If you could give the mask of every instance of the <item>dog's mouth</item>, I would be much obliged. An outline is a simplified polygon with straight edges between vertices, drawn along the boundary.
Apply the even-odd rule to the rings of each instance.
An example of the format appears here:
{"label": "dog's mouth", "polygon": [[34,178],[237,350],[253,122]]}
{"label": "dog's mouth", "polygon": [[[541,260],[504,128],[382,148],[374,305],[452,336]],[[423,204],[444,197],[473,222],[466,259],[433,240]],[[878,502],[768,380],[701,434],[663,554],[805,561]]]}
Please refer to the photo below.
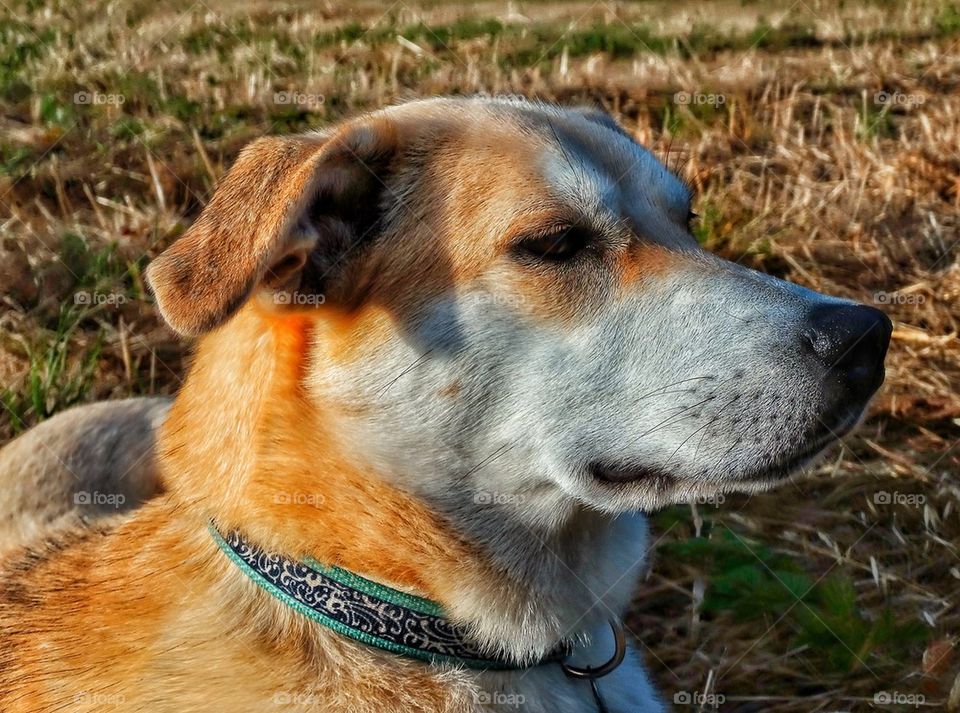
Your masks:
{"label": "dog's mouth", "polygon": [[627,483],[639,481],[671,481],[675,479],[671,474],[656,468],[651,468],[629,464],[620,464],[604,462],[594,462],[589,465],[589,471],[593,478],[602,482],[611,483]]}
{"label": "dog's mouth", "polygon": [[836,436],[828,433],[812,440],[809,444],[803,446],[795,452],[788,454],[769,465],[753,473],[748,473],[734,481],[739,484],[748,483],[766,483],[779,481],[788,478],[815,460],[825,449],[838,440]]}
{"label": "dog's mouth", "polygon": [[[813,461],[829,446],[837,441],[840,436],[852,429],[855,422],[839,431],[824,430],[812,436],[798,448],[753,471],[731,478],[718,477],[711,479],[708,474],[700,479],[718,484],[725,482],[731,485],[741,485],[749,483],[768,483],[786,479]],[[679,464],[675,471],[653,466],[602,461],[595,461],[588,466],[589,473],[595,480],[610,484],[624,484],[642,481],[655,487],[672,485],[684,479],[683,468]]]}

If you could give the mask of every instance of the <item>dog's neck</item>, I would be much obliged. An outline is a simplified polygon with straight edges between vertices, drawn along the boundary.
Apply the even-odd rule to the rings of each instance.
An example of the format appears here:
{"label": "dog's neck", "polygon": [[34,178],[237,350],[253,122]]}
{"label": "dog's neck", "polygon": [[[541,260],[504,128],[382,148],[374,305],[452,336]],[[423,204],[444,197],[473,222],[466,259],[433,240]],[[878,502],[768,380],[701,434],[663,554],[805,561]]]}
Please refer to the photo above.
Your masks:
{"label": "dog's neck", "polygon": [[161,466],[174,498],[185,504],[184,516],[215,519],[222,527],[238,529],[264,549],[314,559],[441,602],[451,617],[482,643],[520,661],[534,661],[544,656],[559,640],[585,635],[627,605],[646,530],[642,518],[618,518],[575,508],[550,528],[534,529],[525,523],[508,520],[460,531],[451,518],[345,457],[317,405],[308,399],[303,387],[311,342],[312,318],[295,314],[281,319],[253,305],[242,310],[223,328],[201,340],[194,364],[160,436]]}

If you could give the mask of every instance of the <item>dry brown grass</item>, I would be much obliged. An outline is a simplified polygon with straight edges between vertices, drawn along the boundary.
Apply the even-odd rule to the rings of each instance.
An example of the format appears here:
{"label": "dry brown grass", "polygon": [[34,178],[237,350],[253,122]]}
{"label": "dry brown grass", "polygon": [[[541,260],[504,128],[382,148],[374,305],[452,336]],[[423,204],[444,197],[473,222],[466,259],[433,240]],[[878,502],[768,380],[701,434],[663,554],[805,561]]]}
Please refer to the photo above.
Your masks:
{"label": "dry brown grass", "polygon": [[[809,478],[762,497],[730,499],[720,507],[677,508],[655,517],[656,555],[629,624],[649,648],[647,662],[669,697],[676,691],[721,693],[724,710],[867,710],[878,693],[921,696],[934,708],[960,699],[953,648],[959,634],[957,476],[960,459],[958,203],[960,199],[960,12],[943,3],[795,3],[788,12],[768,3],[482,3],[467,9],[452,3],[338,4],[198,3],[187,9],[133,0],[85,5],[22,3],[0,12],[0,377],[6,387],[0,439],[75,401],[175,390],[183,368],[183,346],[159,323],[139,277],[144,263],[184,230],[242,144],[256,136],[320,125],[352,112],[415,96],[483,91],[518,93],[556,101],[602,104],[697,186],[700,240],[722,255],[826,292],[880,304],[896,322],[885,386],[866,425]],[[124,104],[76,104],[76,92],[122,95]],[[722,95],[723,105],[683,105],[675,93]],[[77,293],[112,295],[113,304],[76,304]],[[276,103],[276,92],[296,92],[302,103]]]}

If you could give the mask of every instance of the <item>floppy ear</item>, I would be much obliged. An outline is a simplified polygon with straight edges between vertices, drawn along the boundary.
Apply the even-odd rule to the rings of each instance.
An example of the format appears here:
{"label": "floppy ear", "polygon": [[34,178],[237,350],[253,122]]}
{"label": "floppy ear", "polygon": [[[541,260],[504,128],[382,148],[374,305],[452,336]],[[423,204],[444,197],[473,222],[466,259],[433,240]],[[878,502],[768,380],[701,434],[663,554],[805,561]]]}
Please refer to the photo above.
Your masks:
{"label": "floppy ear", "polygon": [[164,319],[182,335],[198,335],[223,323],[257,288],[296,288],[309,259],[315,268],[334,263],[371,228],[383,184],[379,174],[396,151],[396,127],[383,116],[346,126],[332,135],[314,134],[259,139],[245,148],[218,187],[212,199],[186,233],[148,266],[146,276]]}

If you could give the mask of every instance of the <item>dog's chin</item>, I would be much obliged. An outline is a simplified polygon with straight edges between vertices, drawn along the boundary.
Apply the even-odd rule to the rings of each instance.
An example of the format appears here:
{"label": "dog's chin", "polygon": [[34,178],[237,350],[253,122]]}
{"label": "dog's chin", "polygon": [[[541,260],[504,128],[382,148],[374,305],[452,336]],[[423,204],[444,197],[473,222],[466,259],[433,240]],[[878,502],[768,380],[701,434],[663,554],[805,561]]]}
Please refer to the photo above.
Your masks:
{"label": "dog's chin", "polygon": [[695,477],[686,475],[682,464],[671,470],[661,468],[613,461],[594,461],[588,468],[591,479],[599,485],[623,493],[632,489],[649,494],[656,494],[655,500],[662,504],[666,501],[683,502],[699,495],[723,492],[745,492],[754,493],[772,489],[799,473],[819,459],[842,433],[846,433],[855,425],[856,420],[849,426],[837,431],[819,433],[790,451],[775,458],[761,458],[758,467],[731,476],[729,470],[725,473],[719,470],[712,478],[710,474],[699,474]]}
{"label": "dog's chin", "polygon": [[829,443],[825,443],[790,455],[771,464],[743,473],[732,478],[719,473],[713,479],[708,475],[695,478],[685,476],[682,465],[669,471],[658,468],[605,462],[594,462],[589,467],[590,476],[596,481],[611,486],[641,485],[646,488],[655,487],[666,489],[676,489],[683,484],[690,485],[696,484],[726,490],[741,484],[768,483],[775,483],[788,478],[808,465],[821,454]]}

